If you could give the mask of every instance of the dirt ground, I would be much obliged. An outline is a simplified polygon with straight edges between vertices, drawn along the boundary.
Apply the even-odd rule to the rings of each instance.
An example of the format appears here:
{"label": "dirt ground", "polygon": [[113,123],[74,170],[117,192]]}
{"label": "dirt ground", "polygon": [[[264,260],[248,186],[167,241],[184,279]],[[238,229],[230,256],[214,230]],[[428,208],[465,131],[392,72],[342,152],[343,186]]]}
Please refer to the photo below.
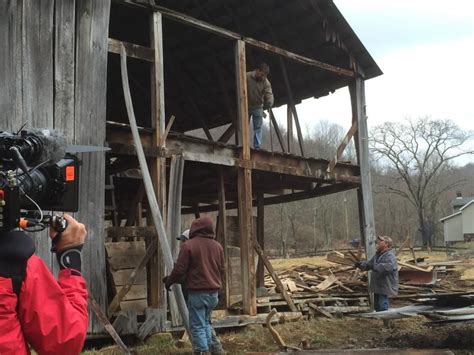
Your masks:
{"label": "dirt ground", "polygon": [[[404,349],[408,348],[425,349],[449,349],[458,354],[474,354],[474,324],[433,326],[428,323],[426,318],[421,316],[409,318],[394,320],[391,329],[385,328],[381,320],[352,317],[344,317],[332,319],[318,318],[304,321],[292,322],[276,325],[276,329],[287,345],[295,347],[310,349],[358,349],[391,348]],[[244,329],[230,330],[219,333],[225,350],[230,354],[244,354],[248,352],[275,352],[279,349],[267,328],[262,325],[252,325]],[[191,348],[189,343],[179,349],[177,339],[168,334],[162,335],[158,334],[151,337],[143,344],[133,347],[133,353],[138,354],[191,354]],[[474,291],[474,261],[472,257],[463,259],[462,265],[456,267],[456,272],[442,278],[441,285],[447,289],[470,289]],[[271,260],[274,268],[278,270],[304,264],[328,266],[328,262],[322,257]],[[431,261],[448,260],[447,254],[443,252],[429,253],[417,253],[417,257],[424,256]],[[116,346],[85,352],[89,354],[120,354]],[[393,305],[401,306],[404,302],[396,301]]]}
{"label": "dirt ground", "polygon": [[[276,325],[275,328],[288,346],[310,349],[387,349],[391,348],[404,349],[410,348],[421,349],[449,349],[458,354],[474,354],[474,324],[459,326],[441,326],[431,327],[426,324],[426,319],[419,317],[395,320],[392,325],[392,329],[383,328],[382,321],[378,320],[345,317],[340,319],[326,319],[318,318],[308,321],[292,322]],[[252,325],[243,330],[229,331],[219,334],[224,347],[228,354],[244,354],[248,352],[275,352],[279,349],[267,328],[262,325]],[[191,354],[191,349],[189,344],[182,348],[178,348],[176,339],[156,335],[148,339],[145,344],[133,348],[134,354]],[[87,354],[120,354],[117,348],[115,346],[87,352]]]}

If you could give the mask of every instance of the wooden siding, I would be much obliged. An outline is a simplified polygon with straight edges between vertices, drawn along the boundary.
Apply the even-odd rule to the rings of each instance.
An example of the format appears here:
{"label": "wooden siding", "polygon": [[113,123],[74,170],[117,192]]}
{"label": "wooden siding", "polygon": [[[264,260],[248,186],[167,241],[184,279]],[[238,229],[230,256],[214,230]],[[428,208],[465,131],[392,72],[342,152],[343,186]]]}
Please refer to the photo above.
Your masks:
{"label": "wooden siding", "polygon": [[[2,114],[0,118],[0,130],[18,130],[24,122],[27,128],[54,128],[66,136],[69,143],[103,146],[105,138],[106,61],[110,0],[95,1],[91,0],[33,1],[0,1],[0,40],[4,49],[0,52],[0,107]],[[95,299],[104,310],[106,305],[106,292],[103,211],[104,207],[104,182],[105,166],[103,153],[80,155],[83,163],[81,169],[80,211],[76,217],[88,227],[88,239],[83,254],[84,275]],[[52,270],[57,271],[53,256],[50,251],[50,243],[47,232],[34,234],[38,254]],[[103,328],[92,314],[88,332],[98,332]]]}

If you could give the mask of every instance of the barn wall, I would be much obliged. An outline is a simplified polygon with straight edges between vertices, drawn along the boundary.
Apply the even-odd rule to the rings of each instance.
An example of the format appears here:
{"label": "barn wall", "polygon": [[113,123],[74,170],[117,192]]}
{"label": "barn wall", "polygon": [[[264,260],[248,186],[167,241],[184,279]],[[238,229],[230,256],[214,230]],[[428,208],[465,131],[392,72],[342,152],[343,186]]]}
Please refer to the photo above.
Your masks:
{"label": "barn wall", "polygon": [[474,203],[469,204],[469,205],[462,209],[462,229],[463,227],[462,233],[465,234],[474,234]]}
{"label": "barn wall", "polygon": [[[17,130],[26,122],[26,128],[54,128],[64,134],[70,143],[103,146],[105,139],[105,130],[107,43],[110,0],[63,0],[59,1],[49,0],[34,1],[30,0],[0,1],[0,41],[3,45],[0,54],[0,130]],[[76,216],[88,228],[88,240],[83,251],[84,275],[94,297],[105,311],[106,305],[106,293],[104,235],[104,179],[105,172],[104,153],[80,154],[82,160],[80,194],[80,211]],[[44,232],[34,234],[38,254],[52,270],[56,271],[57,267],[51,254],[48,235]],[[95,316],[91,316],[89,332],[98,332],[102,329]]]}

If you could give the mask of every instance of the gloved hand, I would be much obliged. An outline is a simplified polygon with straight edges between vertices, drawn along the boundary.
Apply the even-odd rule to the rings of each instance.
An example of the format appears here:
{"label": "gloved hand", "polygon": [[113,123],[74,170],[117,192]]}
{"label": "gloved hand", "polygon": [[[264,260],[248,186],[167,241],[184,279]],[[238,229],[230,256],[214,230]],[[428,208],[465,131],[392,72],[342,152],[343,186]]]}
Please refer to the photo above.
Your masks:
{"label": "gloved hand", "polygon": [[362,262],[361,261],[357,261],[357,263],[356,261],[354,265],[355,267],[360,269],[362,264]]}
{"label": "gloved hand", "polygon": [[165,287],[167,291],[171,291],[171,288],[172,284],[169,279],[169,276],[165,276],[162,280],[162,281],[165,285]]}
{"label": "gloved hand", "polygon": [[59,233],[54,227],[50,227],[50,237],[52,240],[52,246],[51,251],[55,253],[60,267],[60,269],[71,268],[80,272],[82,264],[81,252],[86,238],[87,233],[84,224],[80,223],[71,216],[65,213],[64,217],[67,222],[67,226],[65,230]]}

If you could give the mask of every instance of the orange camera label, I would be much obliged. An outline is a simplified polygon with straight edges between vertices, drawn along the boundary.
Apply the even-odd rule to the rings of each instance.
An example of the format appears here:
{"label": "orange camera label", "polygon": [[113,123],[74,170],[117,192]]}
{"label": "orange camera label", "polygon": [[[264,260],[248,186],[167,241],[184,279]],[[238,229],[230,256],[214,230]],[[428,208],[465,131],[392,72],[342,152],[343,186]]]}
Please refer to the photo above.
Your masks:
{"label": "orange camera label", "polygon": [[75,167],[73,166],[67,166],[65,172],[65,180],[69,182],[70,181],[74,181],[75,179]]}

